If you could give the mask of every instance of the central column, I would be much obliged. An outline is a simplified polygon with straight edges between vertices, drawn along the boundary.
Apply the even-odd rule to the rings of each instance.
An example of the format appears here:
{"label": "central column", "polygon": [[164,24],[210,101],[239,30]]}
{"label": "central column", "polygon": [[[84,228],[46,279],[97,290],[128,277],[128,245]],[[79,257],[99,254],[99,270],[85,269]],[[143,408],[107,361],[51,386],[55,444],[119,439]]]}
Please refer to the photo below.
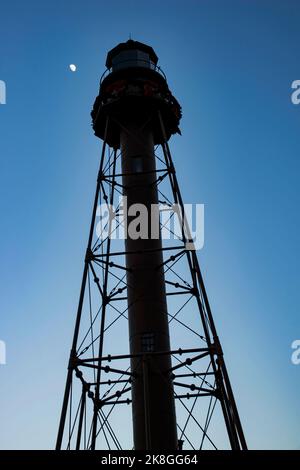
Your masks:
{"label": "central column", "polygon": [[[170,354],[152,355],[147,353],[170,350],[170,344],[164,274],[162,266],[163,258],[160,232],[159,228],[156,236],[151,236],[151,206],[158,207],[158,195],[156,181],[157,177],[154,150],[153,134],[151,124],[141,129],[141,123],[131,119],[121,131],[120,139],[124,192],[127,199],[127,211],[138,209],[134,204],[143,204],[148,214],[146,226],[139,227],[142,238],[133,239],[130,235],[130,224],[140,213],[128,217],[127,223],[125,247],[127,252],[126,259],[126,266],[131,270],[127,272],[128,294],[128,307],[130,350],[130,354],[146,354],[131,360],[131,368],[136,375],[132,383],[132,397],[134,444],[135,450],[151,449],[172,450],[177,450],[177,435],[174,396],[171,378],[166,372],[171,366]],[[152,224],[158,223],[159,214],[157,210],[152,211]]]}

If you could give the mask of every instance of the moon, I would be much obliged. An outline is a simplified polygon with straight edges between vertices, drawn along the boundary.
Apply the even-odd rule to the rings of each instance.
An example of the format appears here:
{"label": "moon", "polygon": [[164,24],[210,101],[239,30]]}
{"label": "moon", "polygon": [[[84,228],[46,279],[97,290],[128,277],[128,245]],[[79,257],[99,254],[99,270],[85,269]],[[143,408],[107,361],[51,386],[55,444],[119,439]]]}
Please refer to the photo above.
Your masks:
{"label": "moon", "polygon": [[74,64],[70,64],[69,67],[72,72],[75,72],[77,69],[76,65]]}

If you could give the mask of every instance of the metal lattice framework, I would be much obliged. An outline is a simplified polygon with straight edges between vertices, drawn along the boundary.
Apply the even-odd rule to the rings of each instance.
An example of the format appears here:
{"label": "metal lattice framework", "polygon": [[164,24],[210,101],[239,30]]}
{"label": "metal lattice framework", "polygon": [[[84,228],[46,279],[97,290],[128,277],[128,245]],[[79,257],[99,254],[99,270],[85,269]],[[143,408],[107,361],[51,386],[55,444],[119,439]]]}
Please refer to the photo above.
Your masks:
{"label": "metal lattice framework", "polygon": [[[124,242],[119,237],[124,221],[123,192],[120,150],[110,148],[104,139],[100,163],[76,321],[60,424],[57,441],[57,449],[129,449],[133,448],[131,425],[131,384],[135,376],[135,370],[131,370],[128,338],[127,315],[127,286]],[[172,368],[165,373],[172,376],[175,397],[179,448],[188,449],[214,449],[221,448],[246,449],[246,444],[223,356],[204,285],[195,250],[191,249],[182,223],[185,219],[185,211],[166,135],[164,142],[155,148],[155,154],[157,166],[155,183],[157,187],[162,209],[160,224],[163,235],[163,265],[165,278],[172,351],[148,352],[141,353],[138,358],[145,367],[154,368],[160,355],[169,354],[172,359]],[[106,207],[108,213],[99,215],[99,207]],[[126,124],[119,122],[120,127],[126,131]],[[161,129],[164,136],[163,122],[160,118]],[[181,208],[177,212],[173,210],[174,206]],[[173,220],[178,216],[179,224]]]}

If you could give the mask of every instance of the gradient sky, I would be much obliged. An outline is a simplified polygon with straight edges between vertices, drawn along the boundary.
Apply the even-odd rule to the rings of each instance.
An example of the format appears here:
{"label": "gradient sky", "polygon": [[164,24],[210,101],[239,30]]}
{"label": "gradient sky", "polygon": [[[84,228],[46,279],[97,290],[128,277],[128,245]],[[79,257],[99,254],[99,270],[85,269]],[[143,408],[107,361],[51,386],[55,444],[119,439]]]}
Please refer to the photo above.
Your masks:
{"label": "gradient sky", "polygon": [[[0,60],[0,77],[7,85],[7,105],[0,105],[1,205],[1,312],[0,339],[7,343],[7,364],[0,366],[0,448],[5,449],[54,448],[86,244],[101,143],[92,133],[89,115],[108,50],[129,37],[152,45],[168,78],[170,87],[183,107],[182,136],[173,137],[171,146],[185,203],[205,203],[205,245],[199,257],[249,447],[260,449],[299,449],[300,404],[299,399],[300,367],[291,363],[291,341],[300,338],[299,291],[299,202],[300,107],[291,103],[291,82],[300,78],[299,54],[300,34],[299,22],[300,2],[288,0],[277,1],[256,0],[114,1],[20,1],[12,0],[1,3]],[[76,73],[69,71],[70,62],[78,66]]]}

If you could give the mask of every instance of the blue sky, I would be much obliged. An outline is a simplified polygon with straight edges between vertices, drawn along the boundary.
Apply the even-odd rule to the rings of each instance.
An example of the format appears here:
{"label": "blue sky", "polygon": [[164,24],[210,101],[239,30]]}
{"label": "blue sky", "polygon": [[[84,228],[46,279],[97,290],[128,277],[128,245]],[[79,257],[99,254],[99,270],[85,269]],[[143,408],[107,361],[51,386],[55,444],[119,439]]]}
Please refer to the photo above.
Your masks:
{"label": "blue sky", "polygon": [[[0,367],[0,413],[1,419],[0,448],[53,448],[55,440],[76,308],[101,143],[92,133],[89,115],[108,50],[129,37],[152,45],[168,78],[170,87],[183,107],[182,137],[174,137],[171,146],[184,199],[188,203],[205,203],[205,245],[199,257],[249,447],[260,449],[299,449],[299,385],[300,367],[291,363],[291,342],[300,338],[299,302],[299,195],[300,107],[291,103],[291,82],[300,78],[298,46],[300,42],[299,16],[300,4],[296,1],[210,1],[113,1],[12,1],[1,4],[0,59],[0,77],[7,85],[7,105],[0,105],[1,205],[2,229],[0,233],[1,259],[1,313],[0,338],[7,344],[7,365]],[[77,64],[76,74],[69,70],[69,63]]]}

